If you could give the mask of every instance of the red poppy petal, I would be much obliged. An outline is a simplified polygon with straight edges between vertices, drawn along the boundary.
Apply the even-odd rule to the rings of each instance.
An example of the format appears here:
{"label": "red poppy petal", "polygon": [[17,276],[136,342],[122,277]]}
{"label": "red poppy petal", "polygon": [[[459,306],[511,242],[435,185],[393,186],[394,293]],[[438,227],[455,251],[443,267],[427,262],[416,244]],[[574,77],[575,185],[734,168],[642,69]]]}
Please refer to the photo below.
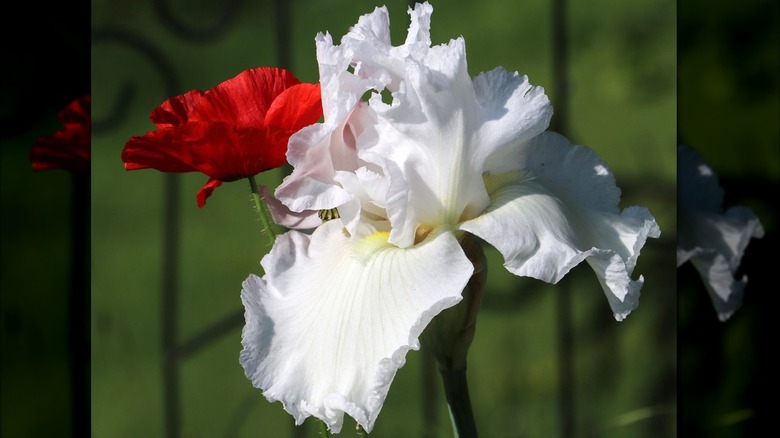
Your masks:
{"label": "red poppy petal", "polygon": [[59,112],[58,117],[64,128],[49,135],[41,136],[37,138],[30,152],[33,170],[63,169],[76,172],[85,172],[90,170],[91,148],[91,127],[90,108],[91,98],[87,95],[75,99]]}
{"label": "red poppy petal", "polygon": [[282,166],[286,161],[286,143],[290,133],[282,134],[283,141],[280,145],[275,136],[278,130],[263,126],[259,127],[236,127],[221,123],[208,124],[202,139],[194,139],[188,144],[192,154],[191,164],[201,172],[225,182],[232,181],[256,175],[264,171]]}
{"label": "red poppy petal", "polygon": [[184,173],[198,170],[181,158],[182,151],[186,149],[178,139],[179,132],[173,128],[151,131],[145,135],[130,138],[122,151],[121,155],[126,171],[151,168],[164,172]]}
{"label": "red poppy petal", "polygon": [[289,71],[277,68],[260,67],[243,71],[232,79],[223,82],[207,92],[203,99],[190,115],[190,120],[212,121],[217,120],[230,121],[239,126],[260,126],[263,122],[271,103],[285,90],[301,82]]}
{"label": "red poppy petal", "polygon": [[[292,73],[283,69],[263,67],[247,70],[206,92],[192,91],[165,101],[152,112],[150,117],[158,128],[141,137],[131,137],[121,154],[126,170],[152,168],[165,172],[186,172],[197,171],[222,182],[232,181],[282,166],[286,161],[285,157],[289,136],[303,126],[313,123],[320,117],[321,109],[318,85],[307,84],[275,104],[275,99],[300,83]],[[273,104],[280,121],[292,126],[268,126],[265,122],[266,113]],[[282,108],[286,104],[291,108]]]}
{"label": "red poppy petal", "polygon": [[184,94],[168,99],[150,113],[150,120],[160,128],[180,126],[184,124],[190,120],[190,115],[202,100],[205,93],[198,90],[193,90]]}
{"label": "red poppy petal", "polygon": [[134,170],[152,168],[164,172],[175,172],[179,173],[196,171],[216,179],[227,182],[255,175],[266,170],[282,166],[285,162],[286,144],[289,133],[277,133],[278,129],[264,127],[238,128],[223,122],[190,122],[183,126],[148,132],[144,137],[131,137],[122,152],[125,170]]}
{"label": "red poppy petal", "polygon": [[199,209],[205,206],[207,198],[210,197],[214,190],[222,184],[222,182],[218,180],[211,178],[197,193],[196,198]]}
{"label": "red poppy petal", "polygon": [[86,95],[73,100],[63,109],[59,112],[58,117],[59,121],[66,125],[69,124],[73,124],[85,127],[91,127],[91,95]]}
{"label": "red poppy petal", "polygon": [[37,171],[55,169],[62,169],[77,172],[86,172],[90,170],[90,158],[89,143],[86,143],[86,147],[81,147],[84,145],[83,141],[73,137],[68,133],[63,134],[55,133],[54,135],[38,138],[30,153],[30,158],[32,162],[32,168]]}
{"label": "red poppy petal", "polygon": [[303,83],[291,87],[286,90],[275,99],[265,118],[266,125],[278,126],[290,131],[295,132],[306,126],[313,124],[321,117],[323,113],[321,101],[320,84]]}

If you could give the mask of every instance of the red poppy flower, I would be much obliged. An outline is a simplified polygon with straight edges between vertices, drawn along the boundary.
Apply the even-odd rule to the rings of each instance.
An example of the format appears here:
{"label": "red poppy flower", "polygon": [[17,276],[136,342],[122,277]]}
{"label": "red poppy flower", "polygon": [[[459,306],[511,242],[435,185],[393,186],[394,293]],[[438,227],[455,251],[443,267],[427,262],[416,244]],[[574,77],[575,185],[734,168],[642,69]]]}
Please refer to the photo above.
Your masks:
{"label": "red poppy flower", "polygon": [[89,172],[91,153],[90,147],[91,117],[90,107],[92,98],[87,94],[74,100],[58,113],[58,118],[65,128],[50,135],[41,136],[36,139],[31,150],[30,157],[34,170],[63,169],[76,172]]}
{"label": "red poppy flower", "polygon": [[292,73],[283,69],[262,67],[247,70],[207,91],[194,90],[167,100],[151,112],[150,118],[158,128],[143,136],[130,138],[121,155],[126,170],[152,168],[164,172],[201,172],[211,178],[197,194],[198,206],[202,207],[215,188],[223,183],[254,176],[264,171],[282,166],[286,161],[287,142],[291,135],[302,128],[316,122],[322,114],[319,84],[301,83]]}

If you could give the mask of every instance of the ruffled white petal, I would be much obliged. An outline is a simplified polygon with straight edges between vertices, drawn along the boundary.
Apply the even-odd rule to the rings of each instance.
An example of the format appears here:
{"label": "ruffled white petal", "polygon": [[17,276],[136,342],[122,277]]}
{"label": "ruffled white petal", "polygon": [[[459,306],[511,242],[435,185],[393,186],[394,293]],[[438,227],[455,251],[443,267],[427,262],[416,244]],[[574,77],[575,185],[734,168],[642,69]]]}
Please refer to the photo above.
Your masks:
{"label": "ruffled white petal", "polygon": [[426,2],[422,4],[416,4],[414,9],[409,8],[410,23],[405,43],[399,46],[391,46],[389,16],[386,7],[377,7],[373,13],[362,16],[357,24],[342,39],[342,46],[348,47],[353,56],[354,74],[363,78],[370,78],[385,85],[376,88],[377,92],[385,88],[393,92],[398,91],[402,82],[405,78],[405,64],[407,59],[413,59],[418,60],[426,56],[431,45],[430,32],[430,17],[432,13],[432,6]]}
{"label": "ruffled white petal", "polygon": [[754,213],[748,208],[739,206],[731,207],[724,213],[722,207],[723,191],[713,170],[700,154],[688,146],[680,145],[678,149],[678,212],[677,267],[689,260],[700,274],[720,320],[725,321],[741,306],[744,289],[747,283],[747,275],[737,280],[735,275],[740,265],[742,257],[751,238],[761,238],[764,234],[763,227]]}
{"label": "ruffled white petal", "polygon": [[[290,138],[288,157],[295,170],[274,193],[291,211],[315,210],[338,207],[351,234],[360,216],[360,194],[352,192],[334,177],[339,171],[352,172],[361,167],[376,166],[376,172],[386,179],[387,192],[377,195],[392,226],[390,241],[402,247],[412,247],[419,226],[452,225],[477,215],[487,206],[489,200],[482,180],[482,173],[509,170],[506,157],[517,154],[523,143],[546,129],[553,112],[542,88],[531,86],[526,77],[498,68],[472,79],[468,73],[464,40],[460,38],[443,45],[430,46],[430,18],[433,8],[425,2],[409,10],[411,20],[407,37],[403,45],[395,47],[390,44],[388,10],[383,6],[363,16],[341,40],[341,45],[334,46],[329,35],[318,35],[317,44],[326,123],[306,128]],[[357,102],[367,90],[375,91],[367,105]],[[392,91],[392,103],[385,103],[380,91]]]}
{"label": "ruffled white petal", "polygon": [[542,87],[532,86],[526,76],[522,76],[515,72],[511,73],[500,67],[484,73],[474,79],[475,94],[482,108],[481,122],[476,142],[481,145],[480,154],[484,156],[484,171],[495,174],[518,170],[521,163],[517,158],[518,152],[528,140],[547,129],[553,113],[553,109]]}
{"label": "ruffled white petal", "polygon": [[413,248],[401,249],[387,242],[387,232],[375,232],[358,239],[351,239],[344,231],[339,220],[332,220],[317,228],[311,236],[294,231],[281,235],[262,263],[267,274],[261,279],[252,275],[245,281],[242,293],[246,322],[243,332],[240,361],[249,379],[272,401],[280,400],[299,425],[308,416],[320,417],[334,433],[341,430],[344,412],[353,417],[370,433],[396,371],[404,364],[406,351],[419,348],[418,336],[435,315],[462,300],[461,293],[474,269],[451,232],[441,229]]}
{"label": "ruffled white petal", "polygon": [[431,17],[433,7],[427,2],[415,4],[415,8],[409,8],[408,12],[410,16],[410,24],[404,46],[409,47],[421,46],[424,47],[430,47],[431,43],[430,33]]}
{"label": "ruffled white petal", "polygon": [[618,208],[619,192],[610,171],[593,151],[583,146],[571,145],[564,137],[548,131],[531,141],[521,157],[525,171],[485,177],[490,194],[490,205],[481,216],[461,224],[460,229],[473,233],[494,246],[503,254],[506,268],[515,275],[528,276],[555,284],[573,267],[585,259],[597,275],[616,319],[621,321],[636,307],[644,277],[632,281],[631,276],[641,249],[647,238],[660,236],[660,231],[654,219],[646,209],[638,207],[628,207],[621,213]]}
{"label": "ruffled white petal", "polygon": [[518,155],[521,144],[546,129],[552,113],[548,100],[540,87],[531,87],[526,78],[499,68],[479,76],[473,82],[467,71],[465,44],[461,38],[444,45],[432,47],[425,58],[418,60],[407,60],[405,78],[399,91],[393,94],[393,103],[385,104],[379,95],[373,95],[368,105],[376,112],[376,120],[368,124],[358,137],[359,155],[363,160],[378,164],[391,181],[387,209],[392,224],[391,241],[401,246],[413,244],[416,228],[421,224],[456,224],[463,219],[475,216],[487,206],[488,198],[482,180],[483,171],[501,166],[506,155]]}

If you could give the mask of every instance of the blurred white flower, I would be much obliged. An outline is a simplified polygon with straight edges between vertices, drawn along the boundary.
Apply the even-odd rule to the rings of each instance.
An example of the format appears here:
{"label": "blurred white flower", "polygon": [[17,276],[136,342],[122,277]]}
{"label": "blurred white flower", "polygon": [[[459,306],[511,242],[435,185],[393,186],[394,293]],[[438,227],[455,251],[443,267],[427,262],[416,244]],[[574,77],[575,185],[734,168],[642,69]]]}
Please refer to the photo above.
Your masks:
{"label": "blurred white flower", "polygon": [[748,280],[747,275],[738,280],[734,277],[750,239],[763,237],[764,231],[758,219],[751,209],[740,206],[733,206],[724,212],[722,204],[724,193],[712,168],[697,151],[686,145],[678,145],[678,210],[677,267],[689,260],[698,272],[708,292],[720,320],[725,321],[741,306],[744,289]]}
{"label": "blurred white flower", "polygon": [[[473,78],[468,75],[464,40],[460,38],[432,47],[429,32],[432,7],[425,2],[410,10],[411,22],[405,44],[393,47],[390,41],[388,11],[383,7],[363,16],[335,46],[329,34],[319,34],[316,39],[325,122],[305,128],[291,137],[287,156],[295,171],[274,191],[277,199],[297,216],[284,223],[307,223],[305,216],[328,210],[339,217],[322,223],[312,232],[290,231],[280,237],[263,261],[264,277],[251,276],[245,281],[242,293],[246,319],[240,360],[249,379],[272,401],[280,400],[299,425],[308,415],[322,419],[334,433],[341,430],[344,412],[371,432],[396,372],[404,363],[407,350],[419,348],[419,335],[440,311],[457,304],[474,269],[460,243],[467,232],[498,248],[510,273],[556,283],[579,262],[588,261],[600,282],[616,319],[621,320],[636,307],[643,278],[630,279],[645,239],[661,234],[650,212],[638,206],[619,211],[620,192],[608,167],[588,147],[571,145],[563,136],[545,131],[553,112],[543,88],[531,86],[526,77],[497,68]],[[271,203],[276,220],[285,221],[281,205]]]}

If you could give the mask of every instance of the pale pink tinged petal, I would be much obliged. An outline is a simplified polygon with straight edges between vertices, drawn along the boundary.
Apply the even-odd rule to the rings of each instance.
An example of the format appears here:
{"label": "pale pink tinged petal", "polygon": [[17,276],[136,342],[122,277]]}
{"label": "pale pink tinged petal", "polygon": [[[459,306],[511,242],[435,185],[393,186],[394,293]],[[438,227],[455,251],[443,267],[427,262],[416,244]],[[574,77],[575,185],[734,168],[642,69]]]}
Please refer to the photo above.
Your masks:
{"label": "pale pink tinged petal", "polygon": [[290,229],[297,229],[301,230],[317,228],[322,222],[318,215],[318,210],[307,210],[300,212],[293,212],[270,194],[266,186],[260,186],[261,198],[265,201],[271,213],[273,221],[278,224]]}
{"label": "pale pink tinged petal", "polygon": [[240,361],[249,379],[272,401],[280,401],[299,425],[309,415],[323,420],[334,433],[341,430],[344,412],[351,416],[370,433],[396,372],[404,364],[407,351],[419,348],[418,336],[434,316],[462,299],[461,293],[474,269],[451,232],[439,230],[412,249],[401,249],[387,242],[387,232],[377,232],[360,239],[350,239],[338,221],[330,221],[317,228],[311,236],[292,231],[280,236],[262,264],[267,274],[263,279],[251,275],[245,282],[242,293],[246,322],[243,332]]}
{"label": "pale pink tinged petal", "polygon": [[304,128],[291,136],[288,146],[287,159],[294,167],[292,174],[287,176],[275,191],[275,196],[292,211],[316,210],[333,208],[354,200],[354,195],[347,192],[333,179],[338,170],[355,170],[359,165],[355,148],[355,143],[351,125],[345,122],[345,124],[334,128],[325,124],[317,124]]}
{"label": "pale pink tinged petal", "polygon": [[531,141],[525,159],[526,173],[514,172],[486,178],[491,203],[482,216],[461,224],[460,229],[473,233],[497,248],[504,255],[506,269],[517,275],[528,276],[552,283],[558,282],[570,269],[586,259],[598,277],[616,319],[621,320],[636,307],[643,278],[631,280],[631,276],[641,249],[648,237],[660,237],[660,231],[653,218],[646,209],[639,207],[628,207],[621,213],[618,208],[619,192],[610,171],[594,152],[584,146],[573,146],[562,136],[552,133],[546,133]]}

